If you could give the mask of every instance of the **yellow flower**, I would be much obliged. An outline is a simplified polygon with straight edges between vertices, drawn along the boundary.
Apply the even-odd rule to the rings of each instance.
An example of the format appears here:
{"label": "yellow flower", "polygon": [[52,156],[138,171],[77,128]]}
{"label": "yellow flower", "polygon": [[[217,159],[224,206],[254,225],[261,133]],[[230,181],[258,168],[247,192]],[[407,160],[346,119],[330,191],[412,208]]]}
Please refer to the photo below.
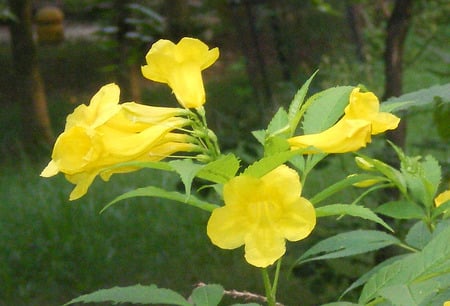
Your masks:
{"label": "yellow flower", "polygon": [[345,109],[344,119],[351,119],[366,120],[371,123],[371,134],[374,135],[381,133],[387,130],[393,130],[399,125],[400,119],[394,115],[386,112],[379,112],[379,99],[371,92],[360,93],[360,88],[356,87],[351,92],[348,105]]}
{"label": "yellow flower", "polygon": [[450,301],[445,301],[447,302],[444,302],[443,306],[450,306]]}
{"label": "yellow flower", "polygon": [[224,187],[224,196],[225,206],[215,209],[212,213],[207,226],[207,233],[213,244],[224,249],[232,249],[237,248],[245,244],[245,257],[248,263],[258,267],[266,267],[272,264],[285,253],[285,240],[296,241],[306,238],[314,228],[316,221],[315,209],[308,200],[300,196],[302,187],[297,172],[283,165],[279,167],[260,178],[242,175],[231,179]]}
{"label": "yellow flower", "polygon": [[370,122],[363,120],[340,120],[332,127],[320,133],[304,135],[293,137],[288,140],[292,150],[301,149],[312,147],[304,152],[305,154],[320,153],[343,153],[355,151],[366,146],[367,143],[371,141],[370,130],[371,132]]}
{"label": "yellow flower", "polygon": [[[190,151],[195,149],[195,145],[181,142],[188,140],[188,136],[171,132],[187,124],[188,120],[177,116],[185,113],[185,109],[175,108],[163,108],[140,105],[133,102],[118,105],[120,92],[116,84],[108,84],[100,89],[98,93],[92,98],[90,105],[80,105],[68,116],[64,132],[57,139],[52,152],[52,159],[42,172],[40,176],[49,177],[61,172],[65,174],[67,180],[76,185],[70,196],[71,201],[84,195],[95,178],[99,173],[105,181],[114,173],[119,173],[137,170],[136,168],[126,167],[107,169],[117,164],[129,161],[158,161],[175,152],[175,150]],[[102,173],[106,169],[105,175]]]}
{"label": "yellow flower", "polygon": [[438,195],[434,200],[436,208],[443,204],[450,200],[450,190],[446,190]]}
{"label": "yellow flower", "polygon": [[292,150],[314,147],[303,152],[306,154],[321,153],[343,153],[356,151],[366,146],[366,144],[371,142],[371,135],[375,135],[390,129],[394,129],[398,126],[400,119],[392,114],[383,112],[379,112],[379,102],[376,96],[372,92],[362,93],[359,92],[359,87],[352,90],[349,99],[349,103],[345,109],[343,117],[334,125],[320,133],[291,137],[288,141]]}
{"label": "yellow flower", "polygon": [[190,38],[182,38],[177,45],[168,40],[158,40],[150,49],[146,56],[147,65],[142,67],[142,72],[145,77],[156,82],[167,83],[172,89],[177,99],[182,106],[186,108],[196,108],[202,106],[205,102],[205,93],[201,71],[212,65],[219,58],[219,50],[216,48],[209,50],[208,46],[198,39]]}

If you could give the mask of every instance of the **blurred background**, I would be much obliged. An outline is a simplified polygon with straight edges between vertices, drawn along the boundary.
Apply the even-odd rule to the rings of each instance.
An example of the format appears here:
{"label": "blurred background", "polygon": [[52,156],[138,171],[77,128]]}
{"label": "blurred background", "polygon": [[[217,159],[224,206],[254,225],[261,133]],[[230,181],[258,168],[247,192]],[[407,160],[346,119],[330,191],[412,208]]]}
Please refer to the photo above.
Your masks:
{"label": "blurred background", "polygon": [[[114,177],[107,183],[96,181],[87,195],[78,201],[68,203],[71,186],[61,175],[50,179],[39,178],[39,174],[50,159],[52,146],[57,135],[63,131],[66,116],[80,103],[87,104],[94,93],[104,84],[115,81],[121,88],[121,101],[134,101],[154,105],[178,106],[168,86],[145,80],[140,73],[140,67],[152,43],[161,38],[177,41],[186,36],[199,38],[212,47],[219,47],[221,54],[218,62],[204,72],[209,125],[217,134],[224,152],[231,151],[239,155],[244,165],[256,159],[261,152],[250,131],[265,127],[279,106],[287,107],[299,87],[319,68],[309,94],[331,86],[361,84],[384,100],[409,92],[450,82],[450,4],[445,0],[195,0],[53,0],[0,0],[0,305],[59,305],[81,294],[108,287],[153,283],[188,294],[197,282],[220,283],[227,289],[263,292],[259,271],[244,263],[241,250],[224,251],[212,246],[204,232],[208,214],[189,207],[156,199],[134,199],[122,202],[99,216],[100,209],[117,195],[137,187],[153,184],[171,189],[181,188],[178,179],[169,174],[146,170]],[[374,261],[373,255],[315,263],[297,269],[280,283],[279,301],[288,305],[315,305],[333,300]],[[448,104],[436,102],[423,107],[417,107],[401,115],[404,123],[400,131],[387,135],[410,154],[433,155],[441,162],[448,183],[448,149],[450,134]],[[310,180],[306,196],[311,195],[355,170],[351,156],[334,156],[326,160]],[[286,266],[300,256],[302,251],[316,240],[341,230],[368,226],[350,218],[321,220],[313,236],[303,243],[289,244]],[[382,158],[391,155],[379,136],[366,153]],[[329,200],[344,204],[358,192],[349,191]],[[367,200],[377,204],[376,196]]]}

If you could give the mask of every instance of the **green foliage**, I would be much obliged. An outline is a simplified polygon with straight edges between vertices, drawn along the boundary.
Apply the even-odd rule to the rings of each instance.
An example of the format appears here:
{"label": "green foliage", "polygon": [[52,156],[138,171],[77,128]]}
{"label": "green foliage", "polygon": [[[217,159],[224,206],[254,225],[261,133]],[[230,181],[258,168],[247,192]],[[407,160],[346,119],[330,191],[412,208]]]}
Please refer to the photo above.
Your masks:
{"label": "green foliage", "polygon": [[392,232],[394,232],[394,230],[371,210],[368,208],[360,206],[349,204],[333,204],[329,205],[323,206],[316,208],[316,217],[338,216],[351,215],[349,216],[359,217],[370,221],[375,222],[381,225]]}
{"label": "green foliage", "polygon": [[325,239],[316,244],[305,252],[305,253],[296,260],[296,266],[311,261],[344,257],[365,253],[383,248],[392,245],[401,243],[396,237],[380,231],[370,230],[357,230],[335,235]]}
{"label": "green foliage", "polygon": [[198,199],[193,196],[186,197],[186,195],[178,192],[165,190],[165,189],[153,186],[149,186],[147,187],[139,188],[123,194],[117,197],[106,205],[102,210],[102,212],[109,208],[111,206],[119,201],[130,198],[139,197],[156,197],[163,198],[187,204],[197,208],[208,211],[211,211],[219,206]]}
{"label": "green foliage", "polygon": [[336,122],[342,114],[345,107],[348,103],[349,96],[354,87],[348,86],[339,86],[341,87],[330,88],[314,95],[305,102],[309,106],[305,114],[302,127],[305,134],[312,134],[321,132],[328,128]]}
{"label": "green foliage", "polygon": [[128,287],[116,287],[108,289],[104,289],[88,294],[86,294],[74,299],[64,305],[68,305],[81,302],[84,303],[98,303],[103,302],[122,303],[145,304],[165,304],[185,306],[190,306],[191,304],[179,294],[169,289],[159,288],[155,285],[147,286],[136,285]]}
{"label": "green foliage", "polygon": [[402,95],[398,97],[389,98],[387,101],[381,104],[381,111],[390,112],[395,112],[411,108],[412,107],[422,107],[427,106],[438,101],[443,102],[450,103],[450,83],[442,85],[435,85],[429,88],[423,89]]}
{"label": "green foliage", "polygon": [[433,239],[419,252],[407,256],[377,271],[367,282],[364,286],[359,299],[359,303],[367,303],[377,298],[381,297],[396,305],[418,305],[422,303],[426,300],[437,296],[442,292],[450,289],[450,245],[447,243],[450,238],[450,227],[447,227],[440,232],[435,234]]}

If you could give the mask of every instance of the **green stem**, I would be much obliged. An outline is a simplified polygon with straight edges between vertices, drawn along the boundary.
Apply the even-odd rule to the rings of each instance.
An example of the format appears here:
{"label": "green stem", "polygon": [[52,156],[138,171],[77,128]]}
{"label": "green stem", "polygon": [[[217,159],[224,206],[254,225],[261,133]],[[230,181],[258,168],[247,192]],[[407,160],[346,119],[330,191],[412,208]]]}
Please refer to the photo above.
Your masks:
{"label": "green stem", "polygon": [[420,252],[419,251],[419,250],[412,247],[408,245],[403,243],[400,243],[396,245],[398,245],[398,246],[410,251],[414,253]]}
{"label": "green stem", "polygon": [[275,274],[271,292],[274,298],[276,298],[277,286],[278,286],[279,276],[280,272],[281,264],[282,259],[280,258],[277,262]]}
{"label": "green stem", "polygon": [[272,287],[270,279],[268,273],[267,268],[263,268],[262,271],[263,280],[266,294],[267,302],[268,306],[276,306],[276,302],[275,297],[272,292]]}

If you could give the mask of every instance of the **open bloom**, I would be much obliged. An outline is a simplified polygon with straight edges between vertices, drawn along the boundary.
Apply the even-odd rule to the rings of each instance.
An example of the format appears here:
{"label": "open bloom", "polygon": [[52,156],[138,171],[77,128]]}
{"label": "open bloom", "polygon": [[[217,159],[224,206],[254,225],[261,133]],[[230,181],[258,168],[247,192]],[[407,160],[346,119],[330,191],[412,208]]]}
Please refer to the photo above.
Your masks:
{"label": "open bloom", "polygon": [[184,114],[186,110],[179,108],[167,108],[146,106],[131,102],[118,104],[120,91],[118,86],[114,84],[109,84],[102,87],[92,99],[89,105],[80,105],[67,118],[65,130],[57,139],[52,152],[52,159],[42,172],[40,176],[49,177],[61,172],[65,174],[68,181],[76,185],[70,196],[71,201],[84,195],[95,178],[99,173],[105,181],[114,173],[130,172],[137,169],[132,167],[120,167],[107,169],[117,164],[129,161],[158,161],[177,151],[190,151],[196,148],[193,144],[186,143],[188,135],[174,133],[173,130],[188,124],[188,120],[178,116]]}
{"label": "open bloom", "polygon": [[366,146],[366,144],[371,142],[371,135],[379,134],[385,131],[394,129],[398,126],[400,119],[392,114],[383,112],[379,112],[379,102],[376,96],[372,92],[363,93],[359,92],[359,87],[352,90],[349,99],[349,103],[344,111],[344,116],[333,126],[322,132],[313,134],[297,136],[287,139],[292,149],[302,149],[312,147],[304,152],[308,154],[313,153],[343,153],[356,151]]}
{"label": "open bloom", "polygon": [[183,38],[176,44],[168,40],[161,39],[154,44],[146,55],[146,59],[147,65],[142,67],[142,72],[145,77],[156,82],[167,83],[172,89],[177,99],[182,106],[186,108],[196,108],[202,106],[205,102],[205,93],[201,71],[212,65],[219,58],[219,51],[217,47],[209,50],[208,46],[198,39],[190,38]]}
{"label": "open bloom", "polygon": [[213,244],[224,249],[233,249],[245,245],[245,259],[251,264],[258,267],[266,267],[272,264],[285,253],[285,240],[296,241],[303,239],[310,234],[316,223],[316,217],[314,208],[308,200],[300,196],[302,187],[297,172],[284,165],[277,168],[260,178],[242,175],[234,178],[225,184],[223,193],[225,206],[215,209],[212,213],[207,225],[207,233]]}

